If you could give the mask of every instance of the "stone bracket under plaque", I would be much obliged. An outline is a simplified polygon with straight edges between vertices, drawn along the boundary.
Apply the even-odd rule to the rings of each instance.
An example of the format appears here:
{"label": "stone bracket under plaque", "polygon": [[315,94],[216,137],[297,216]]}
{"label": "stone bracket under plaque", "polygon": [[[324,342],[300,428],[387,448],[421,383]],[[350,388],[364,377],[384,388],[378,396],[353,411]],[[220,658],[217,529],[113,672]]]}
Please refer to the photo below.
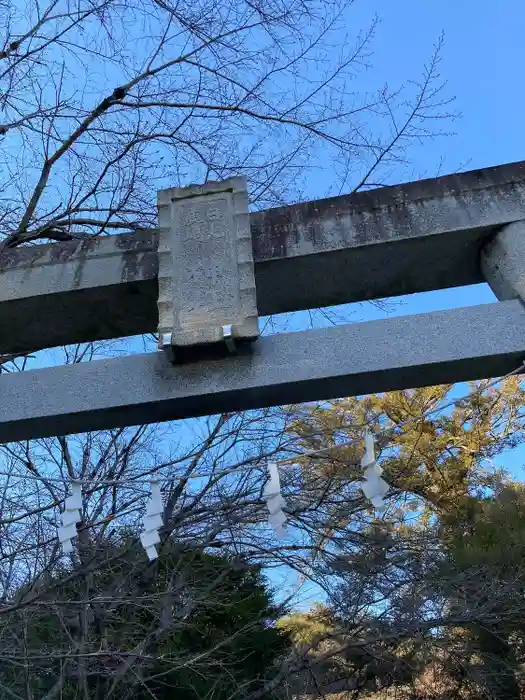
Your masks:
{"label": "stone bracket under plaque", "polygon": [[169,352],[172,360],[177,361],[181,358],[197,359],[203,349],[208,352],[213,346],[233,351],[237,341],[254,341],[259,334],[256,294],[246,181],[240,176],[223,181],[163,190],[158,193],[159,227],[160,231],[158,252],[159,270],[158,278],[159,286],[158,308],[159,312],[159,347]]}

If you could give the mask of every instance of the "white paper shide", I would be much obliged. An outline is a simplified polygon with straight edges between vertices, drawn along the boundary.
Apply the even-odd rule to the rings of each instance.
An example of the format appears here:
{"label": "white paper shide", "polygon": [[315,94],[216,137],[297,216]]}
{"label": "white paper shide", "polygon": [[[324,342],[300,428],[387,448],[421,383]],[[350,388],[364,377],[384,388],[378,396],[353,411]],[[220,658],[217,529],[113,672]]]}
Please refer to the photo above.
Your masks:
{"label": "white paper shide", "polygon": [[277,463],[269,461],[268,466],[269,479],[264,488],[263,492],[263,496],[267,503],[269,514],[268,522],[273,529],[278,538],[282,538],[286,537],[286,532],[284,528],[287,518],[282,509],[287,505],[280,491],[280,478]]}
{"label": "white paper shide", "polygon": [[366,498],[371,502],[374,507],[381,508],[384,506],[384,498],[388,492],[389,486],[385,480],[380,477],[384,470],[376,462],[373,436],[368,430],[365,435],[365,453],[361,461],[361,466],[364,471],[364,480],[361,484],[361,489]]}
{"label": "white paper shide", "polygon": [[140,536],[140,541],[145,550],[150,561],[155,560],[158,556],[156,545],[161,542],[158,530],[163,526],[163,521],[162,517],[163,509],[162,497],[159,482],[151,482],[151,495],[146,507],[145,516],[143,522],[143,531]]}
{"label": "white paper shide", "polygon": [[58,538],[62,546],[62,549],[65,554],[73,552],[73,545],[72,540],[77,534],[76,524],[81,521],[82,497],[82,486],[80,482],[71,481],[71,495],[66,498],[61,520],[62,524],[58,531]]}

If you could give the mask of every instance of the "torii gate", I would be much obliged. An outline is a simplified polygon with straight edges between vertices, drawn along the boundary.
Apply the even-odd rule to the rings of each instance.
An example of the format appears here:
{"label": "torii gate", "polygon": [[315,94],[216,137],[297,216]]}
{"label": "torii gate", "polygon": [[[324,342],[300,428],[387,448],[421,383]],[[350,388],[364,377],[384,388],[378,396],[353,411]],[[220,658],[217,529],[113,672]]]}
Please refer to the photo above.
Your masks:
{"label": "torii gate", "polygon": [[[0,442],[169,420],[297,402],[498,376],[516,369],[525,359],[525,162],[521,162],[249,214],[243,179],[159,192],[159,230],[3,251],[0,261],[0,353],[20,353],[72,343],[128,336],[160,329],[160,352],[0,375]],[[256,316],[470,284],[487,280],[500,302],[479,306],[258,338]]]}

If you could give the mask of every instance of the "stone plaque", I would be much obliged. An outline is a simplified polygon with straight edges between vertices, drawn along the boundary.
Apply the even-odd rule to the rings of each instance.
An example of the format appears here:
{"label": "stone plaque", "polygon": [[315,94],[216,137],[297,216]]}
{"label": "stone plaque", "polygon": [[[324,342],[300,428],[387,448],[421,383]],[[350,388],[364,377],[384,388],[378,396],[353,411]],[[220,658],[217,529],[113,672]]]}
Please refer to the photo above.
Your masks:
{"label": "stone plaque", "polygon": [[164,347],[169,343],[173,348],[222,342],[229,334],[235,339],[254,339],[259,335],[254,272],[246,186],[244,178],[232,178],[221,182],[211,182],[201,186],[163,190],[158,193],[159,228],[160,232],[158,253],[159,265],[159,344]]}

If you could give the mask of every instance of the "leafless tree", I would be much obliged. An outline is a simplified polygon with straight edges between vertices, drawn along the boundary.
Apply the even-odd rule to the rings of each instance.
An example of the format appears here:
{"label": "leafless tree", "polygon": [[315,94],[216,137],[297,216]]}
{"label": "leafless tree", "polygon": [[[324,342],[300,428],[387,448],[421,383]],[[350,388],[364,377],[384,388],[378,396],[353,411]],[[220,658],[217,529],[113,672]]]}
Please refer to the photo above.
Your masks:
{"label": "leafless tree", "polygon": [[354,91],[354,79],[369,63],[376,22],[349,36],[352,0],[199,0],[190,4],[174,0],[25,0],[3,3],[2,24],[0,158],[3,172],[0,222],[6,247],[37,240],[61,241],[73,237],[134,230],[155,224],[155,191],[162,186],[175,186],[242,173],[248,177],[253,201],[261,205],[287,202],[300,195],[303,182],[327,165],[340,176],[332,187],[351,190],[384,182],[409,155],[410,147],[436,133],[432,122],[449,117],[438,72],[440,40],[419,82],[393,88],[368,86],[362,95]]}
{"label": "leafless tree", "polygon": [[[39,679],[52,677],[51,687],[46,686],[46,698],[58,697],[73,687],[82,698],[123,697],[123,686],[130,697],[143,688],[170,636],[186,628],[193,612],[218,599],[224,577],[231,575],[239,558],[248,564],[287,570],[303,578],[312,577],[311,560],[318,548],[313,521],[319,505],[319,488],[305,482],[296,463],[296,438],[287,432],[289,414],[280,408],[188,421],[186,425],[147,426],[8,444],[0,448],[1,513],[0,518],[0,681],[4,687],[26,688],[28,698],[37,691]],[[286,542],[277,542],[267,523],[267,509],[262,495],[269,459],[289,460],[282,478],[290,515],[295,521],[296,534]],[[160,480],[165,502],[159,564],[148,564],[138,539],[151,479]],[[64,557],[56,536],[62,507],[72,479],[83,480],[83,508],[73,555]],[[190,583],[202,552],[224,554],[233,569],[215,572],[200,587]],[[209,673],[214,663],[212,650],[163,660],[163,674],[183,666]],[[66,351],[68,361],[89,361],[97,349],[93,347]],[[238,697],[251,697],[250,688],[240,688]],[[95,696],[92,681],[95,676],[98,684]],[[21,370],[27,362],[26,358],[17,364]],[[250,623],[257,627],[262,621],[256,618]],[[47,629],[55,630],[45,642]]]}

